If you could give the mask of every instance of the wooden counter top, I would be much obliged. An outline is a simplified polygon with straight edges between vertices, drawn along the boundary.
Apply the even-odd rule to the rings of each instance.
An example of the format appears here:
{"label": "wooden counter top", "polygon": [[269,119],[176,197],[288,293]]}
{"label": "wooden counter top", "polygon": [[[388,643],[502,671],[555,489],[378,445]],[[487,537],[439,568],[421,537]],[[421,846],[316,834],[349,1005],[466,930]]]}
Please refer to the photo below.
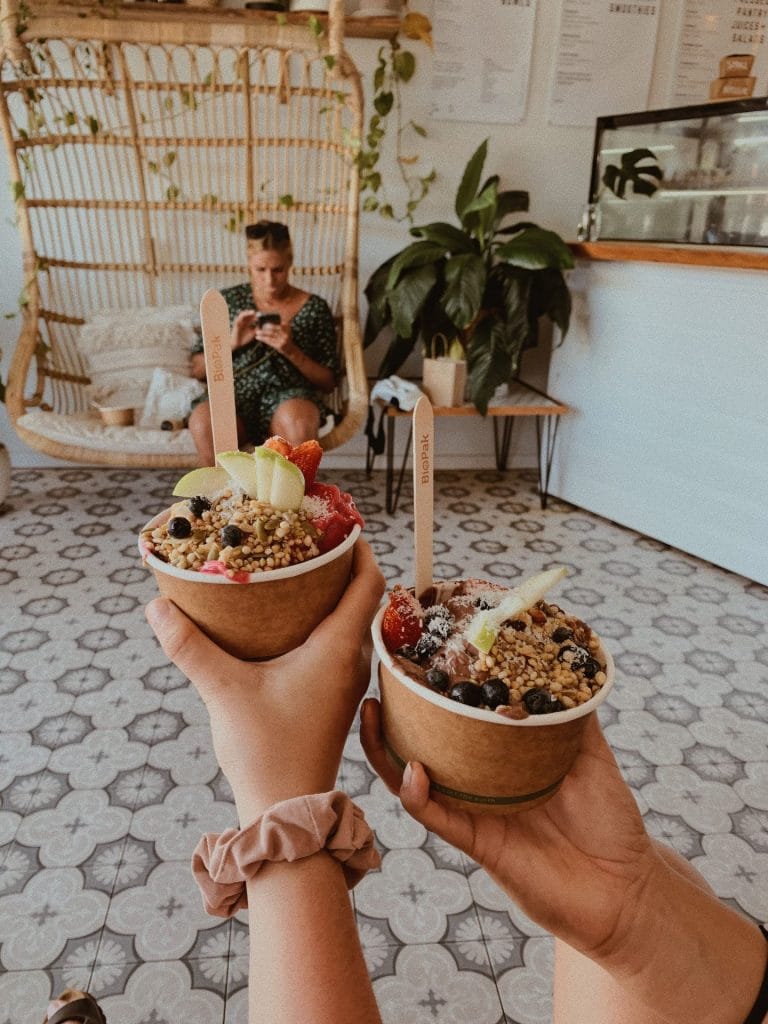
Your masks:
{"label": "wooden counter top", "polygon": [[629,261],[648,262],[729,269],[768,270],[768,248],[700,245],[685,245],[615,241],[569,242],[573,255],[578,259],[597,261]]}

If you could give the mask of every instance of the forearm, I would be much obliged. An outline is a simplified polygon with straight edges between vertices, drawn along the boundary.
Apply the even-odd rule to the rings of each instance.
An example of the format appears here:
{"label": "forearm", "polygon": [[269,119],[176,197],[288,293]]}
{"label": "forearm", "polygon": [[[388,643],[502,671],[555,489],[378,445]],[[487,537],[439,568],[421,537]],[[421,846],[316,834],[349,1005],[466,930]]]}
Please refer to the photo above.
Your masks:
{"label": "forearm", "polygon": [[280,353],[316,388],[323,393],[331,392],[336,384],[334,373],[327,367],[313,359],[295,344],[291,344]]}
{"label": "forearm", "polygon": [[754,924],[659,859],[659,867],[634,906],[627,909],[634,922],[617,948],[594,959],[616,979],[625,993],[671,1022],[706,1024],[742,1024],[753,1004],[762,980],[768,956],[768,944]]}
{"label": "forearm", "polygon": [[293,863],[280,862],[267,865],[248,884],[250,951],[249,993],[249,1024],[293,1024],[305,1020],[317,1024],[381,1024],[362,952],[351,902],[340,864],[323,851]]}

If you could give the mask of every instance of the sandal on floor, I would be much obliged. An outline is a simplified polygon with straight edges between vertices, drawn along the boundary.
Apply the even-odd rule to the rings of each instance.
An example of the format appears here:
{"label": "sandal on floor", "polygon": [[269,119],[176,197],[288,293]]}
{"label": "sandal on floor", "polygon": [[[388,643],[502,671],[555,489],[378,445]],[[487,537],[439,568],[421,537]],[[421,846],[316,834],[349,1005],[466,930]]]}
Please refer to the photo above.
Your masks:
{"label": "sandal on floor", "polygon": [[107,1024],[106,1017],[96,1001],[90,994],[85,993],[82,997],[66,1003],[52,1015],[48,1019],[47,1024],[59,1024],[64,1021],[75,1020],[85,1024]]}

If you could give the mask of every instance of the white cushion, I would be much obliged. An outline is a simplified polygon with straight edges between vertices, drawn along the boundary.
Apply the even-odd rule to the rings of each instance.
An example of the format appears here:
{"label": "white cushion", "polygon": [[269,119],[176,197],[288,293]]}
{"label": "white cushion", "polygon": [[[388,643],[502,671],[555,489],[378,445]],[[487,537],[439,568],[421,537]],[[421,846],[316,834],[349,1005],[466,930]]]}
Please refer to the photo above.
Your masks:
{"label": "white cushion", "polygon": [[180,375],[189,376],[190,349],[196,338],[194,326],[199,317],[193,306],[173,306],[111,311],[96,314],[80,328],[77,344],[91,379],[91,398],[103,401],[110,398],[110,404],[142,406],[155,368],[161,368]]}
{"label": "white cushion", "polygon": [[98,417],[81,414],[66,415],[38,410],[34,410],[23,415],[17,421],[19,426],[31,432],[56,442],[98,451],[145,455],[154,454],[188,456],[195,456],[195,446],[189,430],[163,431],[159,429],[145,429],[135,426],[106,426]]}

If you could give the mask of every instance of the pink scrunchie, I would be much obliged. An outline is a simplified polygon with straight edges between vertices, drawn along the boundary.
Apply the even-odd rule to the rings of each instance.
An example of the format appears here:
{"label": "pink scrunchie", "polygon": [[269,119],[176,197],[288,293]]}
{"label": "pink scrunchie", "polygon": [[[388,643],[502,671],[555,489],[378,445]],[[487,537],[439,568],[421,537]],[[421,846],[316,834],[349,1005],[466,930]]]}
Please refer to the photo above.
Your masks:
{"label": "pink scrunchie", "polygon": [[341,862],[348,888],[353,888],[371,868],[380,866],[380,856],[374,846],[374,836],[361,810],[340,790],[289,799],[275,804],[243,830],[229,829],[220,834],[208,833],[201,837],[192,855],[192,873],[202,893],[205,910],[215,916],[230,917],[248,905],[245,883],[259,871],[265,862],[282,861],[290,862],[310,856],[324,849]]}

